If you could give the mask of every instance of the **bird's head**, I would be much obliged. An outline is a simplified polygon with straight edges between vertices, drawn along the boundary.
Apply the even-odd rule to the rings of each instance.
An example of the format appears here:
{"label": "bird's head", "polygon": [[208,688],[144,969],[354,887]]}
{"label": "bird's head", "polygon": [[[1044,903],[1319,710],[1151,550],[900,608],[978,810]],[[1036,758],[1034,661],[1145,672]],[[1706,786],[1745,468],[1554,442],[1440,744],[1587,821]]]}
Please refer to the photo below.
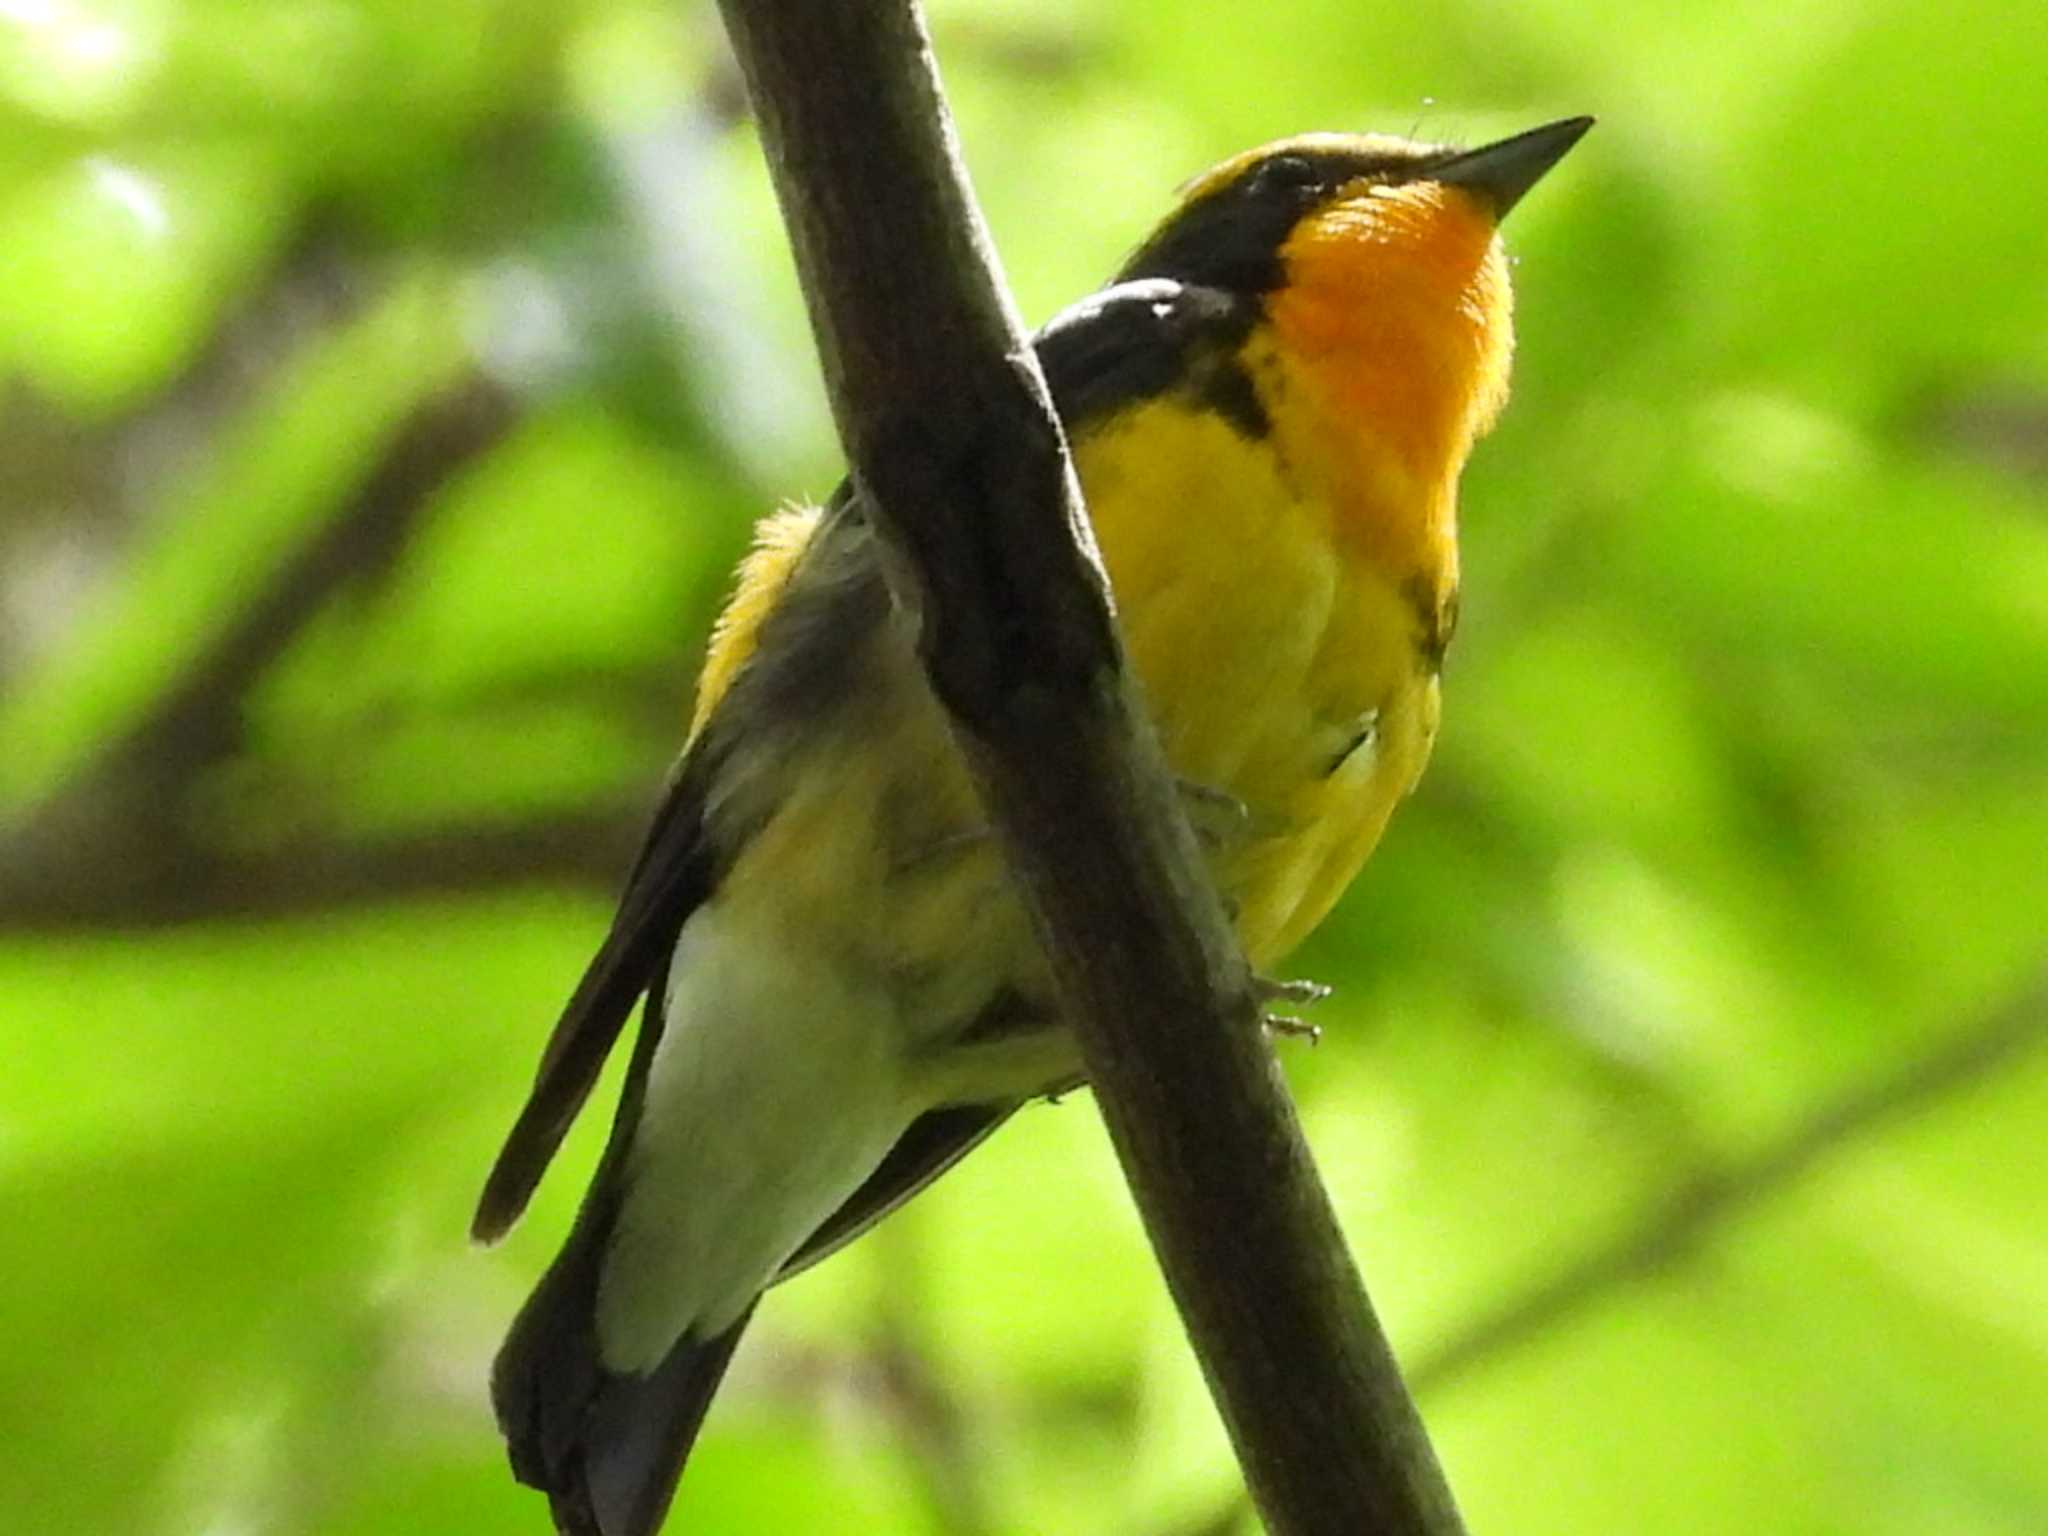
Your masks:
{"label": "bird's head", "polygon": [[1488,426],[1504,400],[1512,338],[1510,286],[1496,231],[1499,221],[1592,124],[1584,117],[1559,121],[1480,148],[1464,150],[1375,135],[1311,134],[1266,145],[1225,161],[1186,186],[1180,205],[1131,257],[1119,275],[1124,279],[1165,277],[1258,299],[1278,344],[1322,386],[1331,409],[1353,422],[1364,420],[1421,476],[1456,470],[1473,438]]}

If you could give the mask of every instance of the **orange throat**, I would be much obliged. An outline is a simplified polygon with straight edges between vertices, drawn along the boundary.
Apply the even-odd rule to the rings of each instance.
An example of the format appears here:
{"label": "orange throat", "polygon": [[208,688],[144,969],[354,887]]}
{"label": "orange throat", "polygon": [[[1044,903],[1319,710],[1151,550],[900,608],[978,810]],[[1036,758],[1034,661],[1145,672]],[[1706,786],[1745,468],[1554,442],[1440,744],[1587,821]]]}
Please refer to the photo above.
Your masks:
{"label": "orange throat", "polygon": [[1489,427],[1505,399],[1512,338],[1510,286],[1492,218],[1463,192],[1432,182],[1368,188],[1303,221],[1281,251],[1288,279],[1269,304],[1274,356],[1260,361],[1278,395],[1283,450],[1333,506],[1338,531],[1398,582],[1419,579],[1440,590],[1455,582],[1455,496],[1458,477],[1474,439]]}

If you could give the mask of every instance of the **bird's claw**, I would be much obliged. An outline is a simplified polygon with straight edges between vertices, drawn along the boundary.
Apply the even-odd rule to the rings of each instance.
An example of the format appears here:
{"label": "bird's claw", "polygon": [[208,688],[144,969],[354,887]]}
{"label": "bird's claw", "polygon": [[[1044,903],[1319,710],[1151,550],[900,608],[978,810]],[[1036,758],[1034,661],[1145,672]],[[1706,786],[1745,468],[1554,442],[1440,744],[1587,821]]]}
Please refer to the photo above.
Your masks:
{"label": "bird's claw", "polygon": [[1278,1002],[1298,1006],[1311,1006],[1330,997],[1334,989],[1329,985],[1306,979],[1278,980],[1262,977],[1253,977],[1253,995],[1262,1003]]}
{"label": "bird's claw", "polygon": [[1322,1034],[1321,1027],[1296,1018],[1282,1015],[1267,1014],[1262,1017],[1262,1024],[1270,1034],[1297,1039],[1305,1039],[1312,1048],[1319,1045]]}
{"label": "bird's claw", "polygon": [[[1310,980],[1300,979],[1281,981],[1263,977],[1254,977],[1252,987],[1254,997],[1261,1004],[1282,1003],[1298,1007],[1309,1007],[1329,997],[1333,990],[1330,986]],[[1312,1047],[1320,1042],[1322,1031],[1320,1027],[1291,1016],[1266,1012],[1262,1016],[1262,1022],[1269,1033],[1290,1038],[1305,1038]]]}

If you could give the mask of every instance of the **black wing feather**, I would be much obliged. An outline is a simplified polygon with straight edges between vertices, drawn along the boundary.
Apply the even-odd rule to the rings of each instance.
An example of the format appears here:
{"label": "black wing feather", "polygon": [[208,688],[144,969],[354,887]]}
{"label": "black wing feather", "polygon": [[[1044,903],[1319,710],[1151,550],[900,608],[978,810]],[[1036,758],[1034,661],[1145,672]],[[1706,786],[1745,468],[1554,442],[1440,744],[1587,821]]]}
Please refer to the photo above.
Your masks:
{"label": "black wing feather", "polygon": [[1158,277],[1119,283],[1065,310],[1040,332],[1034,343],[1055,404],[1071,438],[1127,406],[1175,392],[1220,415],[1248,436],[1262,436],[1271,428],[1237,354],[1260,311],[1257,299]]}
{"label": "black wing feather", "polygon": [[1021,1106],[1016,1101],[997,1104],[950,1107],[928,1112],[912,1123],[870,1177],[813,1233],[777,1273],[776,1283],[789,1279],[841,1249],[922,1190],[982,1142]]}
{"label": "black wing feather", "polygon": [[612,1133],[567,1243],[521,1310],[493,1364],[492,1399],[516,1478],[547,1493],[557,1530],[567,1536],[654,1536],[669,1506],[692,1445],[753,1310],[708,1340],[683,1336],[655,1369],[643,1375],[611,1371],[604,1363],[596,1331],[597,1295],[622,1197],[624,1164],[643,1109],[647,1073],[663,1030],[668,957],[662,955],[648,979],[646,1009]]}
{"label": "black wing feather", "polygon": [[687,915],[709,895],[714,874],[702,822],[702,788],[698,760],[687,761],[670,785],[635,863],[609,933],[586,970],[544,1049],[533,1087],[486,1182],[471,1229],[477,1241],[494,1242],[517,1220],[596,1080],[634,1005],[667,960]]}

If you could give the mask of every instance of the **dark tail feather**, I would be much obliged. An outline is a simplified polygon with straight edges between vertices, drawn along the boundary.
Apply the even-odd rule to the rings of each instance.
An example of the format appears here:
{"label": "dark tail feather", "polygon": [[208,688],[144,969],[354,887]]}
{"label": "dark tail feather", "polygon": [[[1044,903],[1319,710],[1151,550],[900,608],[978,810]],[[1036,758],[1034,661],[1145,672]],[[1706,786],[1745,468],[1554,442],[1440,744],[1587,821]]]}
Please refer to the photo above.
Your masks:
{"label": "dark tail feather", "polygon": [[707,1340],[682,1339],[654,1371],[641,1375],[612,1372],[603,1366],[594,1332],[597,1280],[608,1223],[587,1208],[569,1242],[520,1313],[494,1363],[493,1401],[517,1479],[546,1493],[561,1536],[653,1536],[663,1520],[690,1451],[752,1309],[721,1334]]}
{"label": "dark tail feather", "polygon": [[593,1405],[585,1457],[583,1495],[597,1514],[601,1536],[653,1536],[661,1524],[714,1395],[752,1313],[752,1307],[721,1334],[700,1342],[688,1339],[679,1342],[656,1370],[646,1377],[610,1376]]}

